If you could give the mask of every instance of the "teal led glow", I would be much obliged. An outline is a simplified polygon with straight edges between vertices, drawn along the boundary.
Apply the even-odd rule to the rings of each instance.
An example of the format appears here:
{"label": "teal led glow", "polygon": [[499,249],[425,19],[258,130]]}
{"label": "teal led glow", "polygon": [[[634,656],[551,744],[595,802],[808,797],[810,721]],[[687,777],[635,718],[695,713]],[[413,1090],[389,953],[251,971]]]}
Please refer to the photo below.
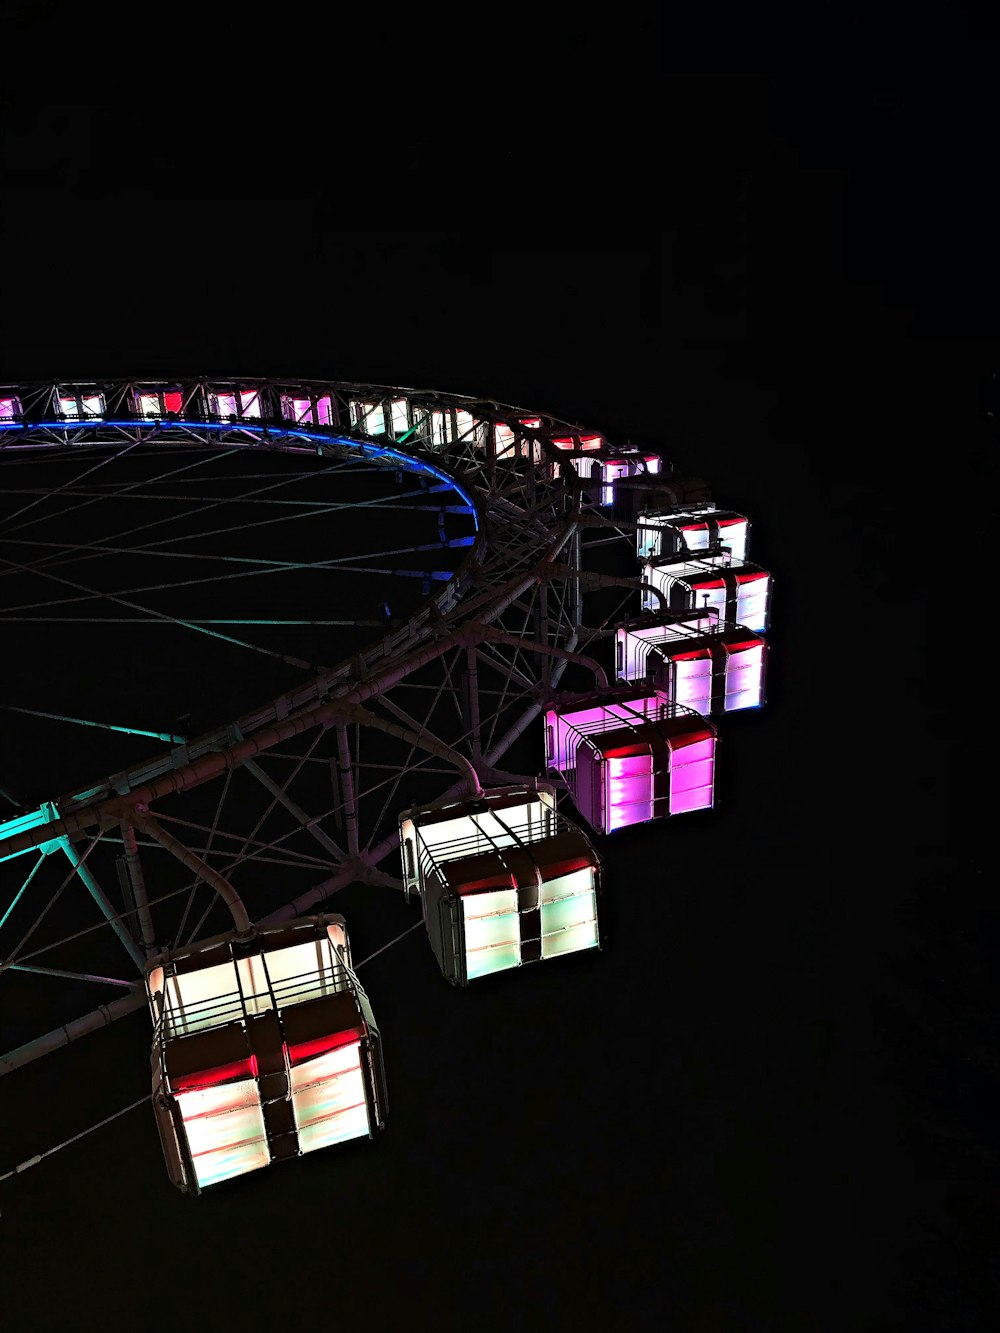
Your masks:
{"label": "teal led glow", "polygon": [[[0,705],[3,710],[12,712],[122,733],[155,739],[176,744],[186,744],[186,737],[172,734],[117,725],[48,712],[9,705]],[[0,826],[1,836],[6,826]]]}

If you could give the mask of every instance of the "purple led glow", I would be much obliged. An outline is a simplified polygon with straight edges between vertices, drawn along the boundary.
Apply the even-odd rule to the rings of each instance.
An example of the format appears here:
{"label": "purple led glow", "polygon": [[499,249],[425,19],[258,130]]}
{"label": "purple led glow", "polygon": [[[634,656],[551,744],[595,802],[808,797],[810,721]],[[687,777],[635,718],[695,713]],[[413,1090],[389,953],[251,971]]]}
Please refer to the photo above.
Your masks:
{"label": "purple led glow", "polygon": [[639,699],[595,705],[585,709],[561,713],[555,710],[548,710],[545,719],[547,733],[552,739],[549,763],[561,773],[576,767],[575,753],[583,734],[588,730],[610,730],[618,721],[636,722],[637,715],[655,717],[663,715],[663,701],[654,693]]}
{"label": "purple led glow", "polygon": [[670,810],[672,814],[711,807],[713,803],[715,738],[713,737],[681,748],[673,753],[670,772]]}
{"label": "purple led glow", "polygon": [[609,757],[606,762],[607,801],[606,826],[609,832],[635,823],[644,822],[652,817],[653,785],[653,762],[651,754],[622,757]]}
{"label": "purple led glow", "polygon": [[0,397],[0,419],[10,419],[20,415],[21,407],[19,399],[15,397]]}
{"label": "purple led glow", "polygon": [[307,424],[328,425],[332,424],[332,411],[330,395],[322,395],[315,400],[315,406],[311,398],[288,395],[283,395],[281,399],[281,409],[283,417],[296,423]]}

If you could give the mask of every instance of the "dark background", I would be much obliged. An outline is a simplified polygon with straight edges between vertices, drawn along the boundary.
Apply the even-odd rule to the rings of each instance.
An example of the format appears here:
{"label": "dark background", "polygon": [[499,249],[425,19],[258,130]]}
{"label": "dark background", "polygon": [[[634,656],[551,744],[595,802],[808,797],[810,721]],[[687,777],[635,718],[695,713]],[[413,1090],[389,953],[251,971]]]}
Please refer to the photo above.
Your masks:
{"label": "dark background", "polygon": [[[976,60],[955,89],[913,75],[903,52],[842,64],[860,29],[846,17],[825,63],[802,62],[798,79],[744,73],[669,74],[674,40],[647,6],[612,31],[564,21],[542,36],[520,16],[434,44],[412,16],[391,37],[343,28],[330,66],[303,33],[292,57],[246,57],[239,99],[122,77],[104,103],[44,105],[12,94],[4,103],[0,377],[197,373],[302,374],[481,393],[564,416],[662,454],[711,481],[716,499],[753,517],[753,557],[776,573],[770,705],[762,714],[725,720],[717,811],[606,840],[609,940],[604,952],[453,993],[416,933],[361,973],[385,1037],[391,1115],[385,1135],[183,1200],[167,1186],[149,1113],[139,1110],[1,1187],[5,1313],[12,1329],[171,1321],[241,1328],[328,1321],[370,1328],[988,1329],[997,1326],[997,911],[984,852],[983,726],[993,703],[981,680],[992,596],[986,541],[996,512],[988,378],[997,365],[992,203],[994,120]],[[140,1015],[2,1081],[3,1170],[141,1096],[147,1081],[145,1020]],[[361,958],[410,922],[402,904],[372,908],[353,891],[337,898]],[[6,6],[6,31],[32,51],[62,33],[63,9]],[[304,69],[313,96],[301,106],[288,91]],[[136,49],[160,71],[163,43]]]}

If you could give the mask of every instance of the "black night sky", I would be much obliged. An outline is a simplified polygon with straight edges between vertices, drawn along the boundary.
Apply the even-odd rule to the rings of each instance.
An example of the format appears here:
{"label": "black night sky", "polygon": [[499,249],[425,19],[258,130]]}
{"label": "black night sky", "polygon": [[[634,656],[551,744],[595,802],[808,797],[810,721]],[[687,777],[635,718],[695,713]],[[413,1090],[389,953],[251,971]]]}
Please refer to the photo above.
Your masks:
{"label": "black night sky", "polygon": [[[412,934],[362,972],[384,1038],[390,1114],[385,1134],[226,1184],[191,1202],[169,1188],[149,1108],[136,1111],[0,1187],[4,1328],[341,1326],[363,1329],[985,1330],[997,1326],[997,909],[982,848],[982,776],[965,751],[987,751],[990,567],[984,538],[995,522],[995,421],[984,411],[984,385],[999,366],[989,179],[995,119],[973,77],[958,95],[910,78],[899,60],[777,78],[751,73],[669,74],[657,6],[638,5],[630,31],[553,33],[522,50],[510,31],[485,65],[479,39],[438,54],[449,75],[425,101],[415,74],[428,52],[345,38],[356,56],[303,107],[269,89],[265,49],[256,49],[253,98],[181,111],[178,93],[141,97],[131,79],[102,104],[0,100],[2,148],[0,380],[54,375],[297,374],[472,392],[543,409],[661,451],[754,521],[754,558],[776,574],[769,707],[721,727],[719,808],[605,841],[608,940],[604,952],[454,992],[440,977],[421,933]],[[148,1020],[142,1013],[0,1081],[0,1173],[140,1097],[148,1087]],[[346,915],[359,959],[415,919],[402,904],[350,890],[329,904]],[[4,6],[5,30],[31,46],[54,34],[59,6]],[[358,61],[402,66],[364,87]]]}

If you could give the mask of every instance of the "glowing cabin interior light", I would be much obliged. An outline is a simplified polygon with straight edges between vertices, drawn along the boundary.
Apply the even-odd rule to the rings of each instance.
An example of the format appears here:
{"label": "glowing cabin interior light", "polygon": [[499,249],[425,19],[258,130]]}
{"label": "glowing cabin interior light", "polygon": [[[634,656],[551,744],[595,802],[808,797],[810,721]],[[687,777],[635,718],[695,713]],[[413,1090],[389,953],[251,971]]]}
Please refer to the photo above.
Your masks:
{"label": "glowing cabin interior light", "polygon": [[712,710],[712,662],[709,650],[705,649],[689,656],[683,655],[675,658],[675,680],[674,689],[671,696],[674,702],[691,708],[704,715],[708,715]]}
{"label": "glowing cabin interior light", "polygon": [[178,1036],[185,1036],[233,1021],[241,1016],[241,1004],[236,972],[232,963],[225,963],[167,977],[165,992],[166,1007],[170,1015],[173,1033]]}
{"label": "glowing cabin interior light", "polygon": [[670,773],[670,807],[672,814],[712,807],[713,802],[714,782],[714,758],[715,740],[711,738],[684,746],[672,754]]}
{"label": "glowing cabin interior light", "polygon": [[695,580],[690,583],[691,594],[690,599],[693,609],[700,611],[716,611],[721,621],[725,618],[727,606],[727,590],[723,580]]}
{"label": "glowing cabin interior light", "polygon": [[213,395],[214,409],[214,414],[220,416],[233,416],[237,415],[237,402],[235,393],[221,393]]}
{"label": "glowing cabin interior light", "polygon": [[468,412],[460,409],[456,411],[456,424],[457,438],[462,439],[471,439],[474,435],[476,424],[475,418]]}
{"label": "glowing cabin interior light", "polygon": [[[332,994],[344,988],[345,981],[340,969],[329,965],[327,941],[322,940],[269,951],[258,967],[261,974],[256,980],[256,993],[269,1000],[266,983],[268,979],[280,1006],[300,1003]],[[266,965],[266,979],[263,974]]]}
{"label": "glowing cabin interior light", "polygon": [[287,419],[297,423],[305,423],[314,424],[312,401],[308,398],[302,398],[284,394],[281,399],[282,415]]}
{"label": "glowing cabin interior light", "polygon": [[141,393],[137,395],[138,411],[141,416],[153,418],[161,416],[165,413],[180,413],[182,409],[182,394],[178,391],[171,391],[162,393],[162,407],[161,403],[161,395],[157,393]]}
{"label": "glowing cabin interior light", "polygon": [[725,674],[725,711],[732,711],[759,706],[762,702],[764,645],[760,642],[752,642],[747,644],[728,647]]}
{"label": "glowing cabin interior light", "polygon": [[709,547],[710,541],[709,525],[705,522],[681,523],[679,529],[682,538],[687,549],[691,551],[705,550]]}
{"label": "glowing cabin interior light", "polygon": [[[349,988],[347,972],[331,953],[330,944],[337,941],[331,937],[267,951],[266,956],[256,953],[228,962],[167,976],[165,999],[172,1037],[185,1036],[240,1020],[244,1013],[255,1015],[271,1011],[276,1003],[281,1008],[335,994]],[[161,969],[157,981],[163,986]]]}
{"label": "glowing cabin interior light", "polygon": [[734,562],[742,562],[746,560],[748,543],[748,523],[746,519],[741,517],[719,517],[718,522],[718,539],[730,552]]}
{"label": "glowing cabin interior light", "polygon": [[353,1041],[290,1068],[290,1091],[300,1150],[306,1153],[337,1143],[369,1134],[369,1121],[359,1042]]}
{"label": "glowing cabin interior light", "polygon": [[202,1188],[265,1166],[270,1160],[258,1086],[253,1079],[179,1093],[176,1098],[198,1183]]}
{"label": "glowing cabin interior light", "polygon": [[469,980],[494,972],[518,966],[521,961],[520,926],[517,889],[511,889],[470,894],[462,898],[467,976]]}
{"label": "glowing cabin interior light", "polygon": [[11,419],[20,415],[21,411],[20,399],[14,397],[0,397],[0,419]]}
{"label": "glowing cabin interior light", "polygon": [[656,455],[645,455],[646,470],[649,474],[654,475],[659,474],[662,469],[662,459]]}
{"label": "glowing cabin interior light", "polygon": [[281,395],[281,411],[284,418],[300,424],[328,425],[332,423],[332,409],[330,395],[323,395],[316,398],[315,403],[311,398],[292,395]]}
{"label": "glowing cabin interior light", "polygon": [[764,631],[767,627],[767,619],[769,584],[769,576],[765,573],[743,575],[737,574],[738,587],[737,596],[737,621],[755,631]]}
{"label": "glowing cabin interior light", "polygon": [[450,413],[434,409],[431,414],[431,440],[434,445],[441,447],[451,442],[452,434]]}
{"label": "glowing cabin interior light", "polygon": [[352,400],[350,406],[352,423],[362,432],[369,435],[378,435],[385,434],[385,416],[382,402]]}
{"label": "glowing cabin interior light", "polygon": [[261,402],[259,390],[240,390],[238,396],[240,411],[243,418],[259,419],[261,415]]}
{"label": "glowing cabin interior light", "polygon": [[104,405],[102,395],[82,394],[78,400],[76,396],[70,395],[61,395],[58,400],[61,414],[68,417],[91,416],[103,416]]}
{"label": "glowing cabin interior light", "polygon": [[502,423],[495,423],[494,428],[494,440],[497,459],[513,457],[514,451],[515,434],[512,428]]}
{"label": "glowing cabin interior light", "polygon": [[409,427],[407,399],[392,399],[390,407],[391,432],[394,437],[404,434]]}
{"label": "glowing cabin interior light", "polygon": [[598,933],[595,873],[591,866],[543,882],[540,888],[541,952],[543,958],[596,947],[598,943]]}
{"label": "glowing cabin interior light", "polygon": [[607,460],[602,465],[601,505],[609,505],[613,503],[614,495],[614,481],[629,474],[629,463],[624,460]]}
{"label": "glowing cabin interior light", "polygon": [[606,827],[608,831],[649,820],[653,813],[653,758],[651,753],[621,757],[609,756],[606,761],[606,784],[607,796]]}
{"label": "glowing cabin interior light", "polygon": [[558,449],[567,451],[571,450],[578,451],[599,451],[604,444],[604,437],[599,434],[589,434],[576,437],[561,437],[553,438],[551,442]]}

